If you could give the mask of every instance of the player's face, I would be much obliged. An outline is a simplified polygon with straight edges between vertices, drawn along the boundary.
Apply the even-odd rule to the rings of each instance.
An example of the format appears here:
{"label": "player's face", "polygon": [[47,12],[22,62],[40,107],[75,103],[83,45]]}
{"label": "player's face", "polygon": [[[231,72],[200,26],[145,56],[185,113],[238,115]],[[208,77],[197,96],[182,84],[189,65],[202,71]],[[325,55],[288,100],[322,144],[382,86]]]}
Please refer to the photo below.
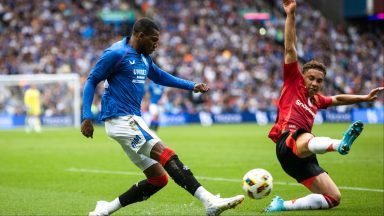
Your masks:
{"label": "player's face", "polygon": [[144,33],[140,33],[139,47],[140,47],[139,53],[141,53],[145,55],[149,55],[150,54],[157,48],[159,40],[159,31],[155,30],[153,30],[151,34],[145,35]]}
{"label": "player's face", "polygon": [[309,96],[311,97],[315,95],[317,93],[322,90],[323,86],[324,78],[324,73],[318,70],[314,69],[310,69],[304,73],[303,78],[304,76],[305,85],[308,91]]}

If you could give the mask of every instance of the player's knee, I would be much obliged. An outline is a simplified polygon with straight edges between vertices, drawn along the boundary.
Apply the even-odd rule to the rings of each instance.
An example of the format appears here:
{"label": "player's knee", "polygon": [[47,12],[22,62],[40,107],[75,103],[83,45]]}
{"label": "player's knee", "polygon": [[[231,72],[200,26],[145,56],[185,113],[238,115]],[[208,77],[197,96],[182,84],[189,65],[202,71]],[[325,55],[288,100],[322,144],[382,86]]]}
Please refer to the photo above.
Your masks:
{"label": "player's knee", "polygon": [[339,192],[333,195],[335,202],[334,201],[334,206],[332,207],[334,207],[340,204],[341,200],[341,193]]}
{"label": "player's knee", "polygon": [[294,152],[297,156],[302,157],[307,157],[311,155],[312,153],[309,147],[309,140],[311,140],[314,136],[310,133],[302,133],[304,134],[299,135],[296,140],[295,142],[296,148],[296,152]]}
{"label": "player's knee", "polygon": [[340,203],[341,199],[341,194],[339,190],[338,189],[332,193],[331,196],[332,196],[334,200],[336,205],[334,206],[336,206]]}
{"label": "player's knee", "polygon": [[159,163],[164,167],[167,162],[173,157],[177,154],[173,151],[173,150],[169,148],[165,148],[161,154],[159,159]]}
{"label": "player's knee", "polygon": [[323,195],[326,199],[328,203],[330,208],[331,208],[335,207],[339,205],[341,200],[341,194],[338,190],[337,192],[330,194],[323,194]]}
{"label": "player's knee", "polygon": [[158,187],[162,187],[161,188],[166,186],[168,182],[168,177],[165,173],[164,175],[156,177],[151,177],[147,179],[148,182],[153,185]]}
{"label": "player's knee", "polygon": [[341,196],[337,197],[335,197],[332,201],[331,206],[330,204],[331,208],[335,207],[339,205],[341,200]]}

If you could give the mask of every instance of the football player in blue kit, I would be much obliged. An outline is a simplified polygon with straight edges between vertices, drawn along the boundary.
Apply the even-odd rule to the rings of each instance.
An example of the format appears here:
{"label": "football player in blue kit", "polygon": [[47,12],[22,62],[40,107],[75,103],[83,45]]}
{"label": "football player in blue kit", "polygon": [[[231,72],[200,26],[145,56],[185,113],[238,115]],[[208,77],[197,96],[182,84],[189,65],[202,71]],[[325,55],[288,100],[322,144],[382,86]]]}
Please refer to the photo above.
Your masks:
{"label": "football player in blue kit", "polygon": [[102,100],[100,119],[105,122],[105,126],[108,136],[117,141],[122,147],[132,162],[143,171],[146,179],[132,185],[132,187],[112,201],[98,201],[94,210],[88,215],[109,215],[121,208],[133,203],[142,201],[147,199],[165,186],[168,181],[167,173],[177,184],[201,201],[205,207],[207,215],[218,215],[222,212],[239,204],[244,200],[244,196],[240,195],[229,198],[220,198],[207,191],[196,179],[190,169],[182,163],[175,152],[164,144],[155,133],[151,131],[141,117],[140,107],[142,99],[145,93],[144,88],[145,81],[147,77],[155,83],[166,86],[204,93],[210,90],[205,83],[196,83],[175,77],[162,70],[154,63],[149,55],[157,48],[160,34],[160,27],[149,18],[142,18],[135,22],[131,36],[115,43],[104,51],[93,68],[84,86],[81,133],[88,138],[93,136],[93,126],[91,108],[95,90],[98,83],[105,80],[105,90]]}
{"label": "football player in blue kit", "polygon": [[148,90],[150,95],[149,100],[149,112],[151,116],[151,122],[149,128],[154,131],[156,132],[158,130],[159,124],[159,117],[160,107],[159,102],[164,92],[165,88],[164,86],[157,84],[153,82],[150,82],[148,86]]}

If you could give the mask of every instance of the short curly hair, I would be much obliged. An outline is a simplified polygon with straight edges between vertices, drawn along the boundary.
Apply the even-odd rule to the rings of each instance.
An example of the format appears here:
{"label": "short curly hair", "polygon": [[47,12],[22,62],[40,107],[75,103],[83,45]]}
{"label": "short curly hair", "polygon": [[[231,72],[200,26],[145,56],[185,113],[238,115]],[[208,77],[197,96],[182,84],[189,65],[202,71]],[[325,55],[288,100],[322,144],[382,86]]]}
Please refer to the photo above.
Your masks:
{"label": "short curly hair", "polygon": [[138,32],[143,32],[144,34],[149,35],[153,33],[154,31],[155,30],[160,31],[160,28],[152,19],[145,17],[136,21],[133,27],[133,34],[140,33]]}
{"label": "short curly hair", "polygon": [[318,70],[324,73],[324,76],[326,76],[327,70],[326,72],[326,68],[324,64],[319,62],[315,60],[312,60],[308,62],[303,65],[303,69],[302,73],[305,74],[308,70],[313,69]]}

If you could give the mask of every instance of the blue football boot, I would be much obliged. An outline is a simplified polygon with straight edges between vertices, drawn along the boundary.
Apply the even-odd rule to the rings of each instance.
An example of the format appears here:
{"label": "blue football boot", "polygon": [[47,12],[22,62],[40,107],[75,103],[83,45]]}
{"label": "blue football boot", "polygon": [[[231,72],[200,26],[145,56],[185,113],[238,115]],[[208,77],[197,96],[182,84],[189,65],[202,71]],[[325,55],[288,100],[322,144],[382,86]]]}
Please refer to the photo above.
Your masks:
{"label": "blue football boot", "polygon": [[268,212],[275,212],[284,211],[287,209],[284,206],[284,201],[281,197],[277,196],[275,196],[272,200],[272,201],[268,207],[263,211]]}
{"label": "blue football boot", "polygon": [[349,153],[351,147],[355,139],[360,135],[363,130],[363,128],[364,124],[360,121],[357,121],[352,124],[351,124],[347,130],[344,134],[343,138],[338,148],[338,152],[342,155],[345,155]]}

